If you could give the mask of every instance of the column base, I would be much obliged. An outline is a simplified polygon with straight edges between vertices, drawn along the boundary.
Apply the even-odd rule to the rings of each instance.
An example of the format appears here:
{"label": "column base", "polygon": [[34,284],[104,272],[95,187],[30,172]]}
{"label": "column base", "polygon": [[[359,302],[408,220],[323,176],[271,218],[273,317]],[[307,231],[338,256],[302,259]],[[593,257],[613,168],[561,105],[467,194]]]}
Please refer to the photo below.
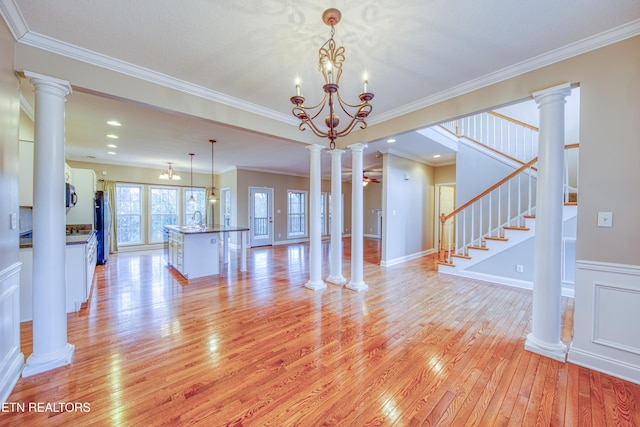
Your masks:
{"label": "column base", "polygon": [[346,286],[347,289],[353,290],[358,292],[367,290],[368,289],[368,285],[364,282],[362,281],[358,282],[350,281]]}
{"label": "column base", "polygon": [[527,335],[525,343],[525,350],[542,355],[549,358],[563,362],[566,362],[567,350],[566,345],[561,342],[554,344],[544,342],[536,338],[531,333]]}
{"label": "column base", "polygon": [[327,288],[327,285],[321,280],[315,281],[309,280],[304,286],[309,289],[316,290],[322,290]]}
{"label": "column base", "polygon": [[75,346],[67,343],[61,350],[41,356],[33,354],[27,359],[25,366],[22,372],[22,377],[26,377],[44,372],[70,364],[72,362],[75,349]]}
{"label": "column base", "polygon": [[342,285],[347,282],[346,278],[341,275],[337,275],[333,276],[331,275],[325,279],[328,282],[338,285]]}

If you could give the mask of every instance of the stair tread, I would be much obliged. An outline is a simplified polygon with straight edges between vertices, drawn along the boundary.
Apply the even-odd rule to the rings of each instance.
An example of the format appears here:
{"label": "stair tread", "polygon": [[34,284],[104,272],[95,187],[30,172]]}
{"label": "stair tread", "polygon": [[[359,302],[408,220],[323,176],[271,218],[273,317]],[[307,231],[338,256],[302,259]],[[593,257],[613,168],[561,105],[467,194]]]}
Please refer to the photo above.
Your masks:
{"label": "stair tread", "polygon": [[467,246],[468,249],[484,250],[488,250],[490,249],[486,247],[474,246]]}
{"label": "stair tread", "polygon": [[437,263],[440,265],[450,266],[451,267],[455,267],[455,264],[446,262],[447,261],[438,261]]}
{"label": "stair tread", "polygon": [[467,255],[453,254],[450,256],[454,257],[466,259],[471,259],[472,257]]}
{"label": "stair tread", "polygon": [[504,229],[508,230],[512,230],[527,231],[531,229],[527,227],[525,227],[509,226],[505,226]]}
{"label": "stair tread", "polygon": [[534,215],[524,215],[524,218],[530,219],[534,219],[537,217]]}
{"label": "stair tread", "polygon": [[486,239],[485,240],[505,241],[508,241],[508,238],[502,237],[488,236],[484,238]]}

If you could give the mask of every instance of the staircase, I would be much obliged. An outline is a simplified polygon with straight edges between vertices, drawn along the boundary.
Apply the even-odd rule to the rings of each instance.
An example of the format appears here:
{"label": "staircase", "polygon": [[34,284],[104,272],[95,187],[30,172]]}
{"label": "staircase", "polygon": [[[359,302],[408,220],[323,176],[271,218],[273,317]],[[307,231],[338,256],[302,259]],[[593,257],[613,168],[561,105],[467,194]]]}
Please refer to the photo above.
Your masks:
{"label": "staircase", "polygon": [[[538,129],[493,112],[488,113],[446,123],[442,126],[457,137],[461,143],[478,145],[492,156],[513,165],[513,172],[487,188],[452,212],[441,216],[439,234],[439,272],[474,277],[473,267],[499,254],[523,244],[532,249],[532,242],[525,243],[535,237]],[[565,223],[575,218],[577,210],[577,144],[565,145],[565,204],[564,217]],[[510,279],[503,281],[491,276],[490,281],[527,287],[528,281],[516,279],[512,274]],[[515,264],[514,272],[522,273],[522,265]],[[529,256],[533,259],[533,250]],[[465,184],[458,182],[457,186]]]}

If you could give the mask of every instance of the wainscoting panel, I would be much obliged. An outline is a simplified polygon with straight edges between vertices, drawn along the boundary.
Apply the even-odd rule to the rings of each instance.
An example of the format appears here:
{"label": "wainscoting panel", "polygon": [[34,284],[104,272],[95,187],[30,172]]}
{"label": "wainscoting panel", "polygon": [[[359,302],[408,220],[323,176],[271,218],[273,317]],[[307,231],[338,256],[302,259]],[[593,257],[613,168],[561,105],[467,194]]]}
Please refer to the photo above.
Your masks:
{"label": "wainscoting panel", "polygon": [[622,378],[640,385],[640,266],[634,266],[584,261],[577,261],[576,266],[575,305],[574,310],[574,336],[568,355],[568,361]]}
{"label": "wainscoting panel", "polygon": [[20,297],[19,290],[20,283],[19,276],[21,264],[19,262],[0,272],[0,403],[5,402],[19,378],[24,362],[24,357],[20,350]]}

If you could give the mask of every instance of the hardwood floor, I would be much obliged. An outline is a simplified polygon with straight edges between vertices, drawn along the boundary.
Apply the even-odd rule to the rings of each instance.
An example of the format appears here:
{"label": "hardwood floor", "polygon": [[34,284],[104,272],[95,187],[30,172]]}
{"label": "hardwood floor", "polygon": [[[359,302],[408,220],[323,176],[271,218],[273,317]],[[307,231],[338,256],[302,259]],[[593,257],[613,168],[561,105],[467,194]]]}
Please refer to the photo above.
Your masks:
{"label": "hardwood floor", "polygon": [[[305,243],[248,250],[248,273],[237,272],[237,255],[220,275],[187,281],[166,268],[161,250],[113,255],[108,264],[97,268],[91,300],[86,308],[68,316],[68,342],[76,346],[74,361],[68,366],[20,380],[7,401],[25,405],[25,411],[0,412],[0,425],[159,425],[163,424],[308,426],[439,425],[540,425],[569,426],[640,425],[640,386],[568,363],[561,363],[524,350],[524,341],[530,327],[531,291],[438,274],[434,255],[386,268],[379,267],[379,242],[367,239],[364,277],[369,291],[357,293],[333,284],[323,291],[306,290],[308,247]],[[86,405],[73,412],[29,411],[29,402],[40,404],[66,402]],[[564,298],[563,341],[571,340],[573,300]],[[31,354],[31,323],[26,321],[21,328],[24,355]],[[350,277],[350,265],[346,261],[342,271]],[[328,259],[328,243],[323,244],[324,259]],[[349,241],[345,239],[345,255],[349,257]],[[324,263],[323,277],[328,276],[328,265]]]}

